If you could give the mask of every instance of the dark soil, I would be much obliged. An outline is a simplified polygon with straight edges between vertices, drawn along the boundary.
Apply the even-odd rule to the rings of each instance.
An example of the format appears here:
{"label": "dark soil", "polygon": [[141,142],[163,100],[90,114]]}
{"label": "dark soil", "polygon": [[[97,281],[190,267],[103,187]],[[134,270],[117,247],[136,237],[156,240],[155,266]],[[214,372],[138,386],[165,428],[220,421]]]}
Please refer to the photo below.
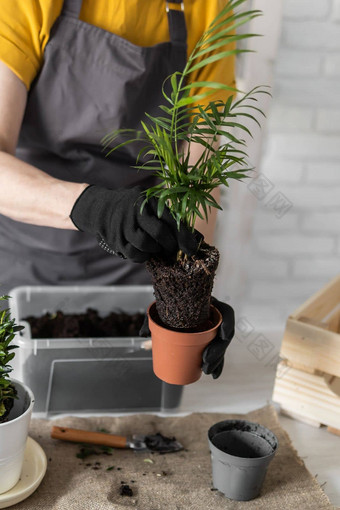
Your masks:
{"label": "dark soil", "polygon": [[188,333],[196,333],[208,330],[212,328],[216,325],[216,319],[211,313],[205,321],[200,323],[200,325],[196,327],[180,328],[170,327],[161,320],[157,312],[156,307],[152,306],[149,311],[150,316],[153,321],[164,328],[169,329],[173,331],[183,332],[184,331]]}
{"label": "dark soil", "polygon": [[120,487],[119,491],[120,495],[125,496],[133,497],[133,492],[129,485],[125,484],[122,484]]}
{"label": "dark soil", "polygon": [[211,295],[215,273],[219,262],[219,253],[216,248],[203,243],[199,251],[194,256],[174,262],[157,259],[152,259],[146,263],[146,268],[151,274],[152,282],[156,299],[156,306],[159,317],[163,324],[172,329],[179,329],[204,330],[203,324],[209,319],[210,303]]}
{"label": "dark soil", "polygon": [[89,308],[85,313],[77,314],[65,314],[61,311],[57,311],[55,314],[47,313],[42,316],[29,316],[24,318],[30,325],[32,338],[79,338],[92,337],[96,338],[101,337],[119,337],[138,336],[139,332],[144,320],[144,313],[128,314],[124,312],[112,312],[108,315],[104,317],[100,317],[97,310]]}
{"label": "dark soil", "polygon": [[148,449],[152,451],[152,452],[167,453],[179,451],[175,437],[168,438],[159,433],[155,433],[157,434],[145,436],[145,443]]}

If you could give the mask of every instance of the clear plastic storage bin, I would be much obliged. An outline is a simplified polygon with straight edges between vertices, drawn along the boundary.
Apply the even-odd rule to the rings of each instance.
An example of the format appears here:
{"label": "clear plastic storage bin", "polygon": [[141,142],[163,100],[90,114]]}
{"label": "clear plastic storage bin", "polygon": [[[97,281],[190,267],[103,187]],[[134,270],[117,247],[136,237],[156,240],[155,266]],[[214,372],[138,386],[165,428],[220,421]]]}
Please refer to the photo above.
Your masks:
{"label": "clear plastic storage bin", "polygon": [[32,338],[29,324],[21,319],[30,315],[41,316],[47,312],[54,313],[59,310],[65,313],[83,313],[89,308],[96,309],[101,317],[113,311],[122,311],[128,313],[145,312],[148,306],[154,299],[152,286],[66,287],[25,286],[12,289],[10,304],[11,313],[18,323],[25,325],[25,329],[17,336],[16,343],[19,347],[12,362],[13,376],[27,384],[32,390],[35,396],[34,412],[47,415],[59,413],[80,412],[109,412],[164,411],[178,408],[184,387],[165,383],[154,375],[152,368],[152,351],[143,349],[144,338],[136,337],[75,338],[41,339]]}

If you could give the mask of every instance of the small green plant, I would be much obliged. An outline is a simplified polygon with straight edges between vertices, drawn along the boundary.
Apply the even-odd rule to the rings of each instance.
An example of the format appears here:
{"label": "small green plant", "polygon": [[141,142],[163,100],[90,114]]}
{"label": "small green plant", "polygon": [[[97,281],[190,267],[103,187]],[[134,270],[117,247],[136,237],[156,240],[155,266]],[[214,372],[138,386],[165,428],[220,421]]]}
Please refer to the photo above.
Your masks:
{"label": "small green plant", "polygon": [[[15,319],[11,319],[10,309],[6,308],[0,311],[0,422],[1,419],[12,405],[13,401],[16,397],[16,391],[9,378],[9,374],[12,370],[12,368],[9,364],[16,354],[12,351],[19,346],[11,344],[15,336],[16,333],[22,330],[25,326],[19,326],[15,324]],[[8,300],[9,296],[3,295],[5,296],[0,296],[0,300]]]}
{"label": "small green plant", "polygon": [[[246,141],[234,132],[252,134],[243,119],[250,120],[260,125],[255,115],[263,113],[257,104],[259,94],[269,94],[265,87],[256,87],[247,93],[242,93],[237,89],[218,82],[187,82],[190,73],[222,59],[235,57],[238,53],[247,52],[252,50],[237,48],[236,43],[241,40],[253,37],[257,34],[237,34],[236,29],[262,13],[257,10],[241,12],[236,11],[245,0],[231,0],[213,21],[196,45],[188,60],[183,72],[176,72],[165,80],[162,91],[168,105],[161,105],[160,108],[165,114],[154,118],[146,112],[147,122],[141,122],[142,130],[121,129],[113,131],[103,139],[104,149],[110,148],[108,155],[122,146],[135,142],[145,142],[138,155],[135,168],[149,170],[158,178],[158,184],[146,190],[142,208],[150,197],[158,197],[158,217],[160,217],[166,204],[180,229],[181,221],[193,231],[197,216],[207,220],[211,207],[222,209],[212,195],[213,190],[220,185],[229,186],[228,179],[242,180],[250,170],[247,160]],[[203,106],[198,102],[222,89],[231,93],[226,101],[214,100]],[[203,152],[195,163],[189,162],[192,144],[200,144]],[[167,81],[170,80],[170,93],[165,91]],[[205,88],[202,93],[197,94],[197,88]],[[226,50],[224,46],[233,44],[232,48]],[[223,138],[219,146],[218,142],[221,135]],[[182,150],[186,141],[186,151]],[[114,145],[119,137],[120,143]],[[142,156],[146,161],[140,163]]]}

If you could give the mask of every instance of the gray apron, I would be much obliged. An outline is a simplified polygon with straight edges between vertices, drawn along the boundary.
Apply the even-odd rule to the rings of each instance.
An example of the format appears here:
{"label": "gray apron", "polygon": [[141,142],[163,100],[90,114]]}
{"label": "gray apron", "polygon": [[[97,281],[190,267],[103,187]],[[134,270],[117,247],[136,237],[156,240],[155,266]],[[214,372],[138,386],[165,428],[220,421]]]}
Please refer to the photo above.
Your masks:
{"label": "gray apron", "polygon": [[[101,144],[101,138],[114,129],[123,128],[140,128],[140,120],[146,121],[145,112],[155,115],[164,114],[157,106],[166,103],[161,91],[163,80],[173,72],[183,70],[187,57],[186,29],[184,12],[168,9],[170,41],[147,47],[137,46],[117,35],[79,20],[82,0],[65,0],[61,14],[53,26],[44,55],[44,63],[30,90],[16,154],[18,158],[61,180],[101,185],[112,189],[139,185],[146,188],[156,183],[148,171],[138,171],[133,168],[140,146],[136,144],[126,146],[108,158]],[[93,236],[80,232],[25,224],[0,215],[0,290],[1,294],[18,285],[96,285],[149,283],[149,277],[142,265],[110,255],[100,248]]]}

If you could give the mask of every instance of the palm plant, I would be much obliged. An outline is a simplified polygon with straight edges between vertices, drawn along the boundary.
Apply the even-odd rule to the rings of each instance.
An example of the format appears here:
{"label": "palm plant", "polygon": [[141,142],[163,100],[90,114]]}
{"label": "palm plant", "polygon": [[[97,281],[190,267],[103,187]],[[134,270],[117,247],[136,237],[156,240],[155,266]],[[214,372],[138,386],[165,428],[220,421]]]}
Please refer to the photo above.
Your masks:
{"label": "palm plant", "polygon": [[[13,405],[13,402],[16,397],[16,391],[9,378],[9,374],[12,370],[12,368],[9,364],[16,354],[12,351],[19,346],[17,346],[12,344],[15,334],[23,329],[25,327],[16,325],[15,319],[11,319],[10,309],[6,308],[0,311],[0,422],[5,419]],[[0,300],[8,300],[9,296],[0,296]]]}
{"label": "palm plant", "polygon": [[[154,117],[146,113],[149,122],[141,122],[142,129],[137,131],[126,129],[115,130],[102,140],[106,149],[113,144],[118,136],[128,136],[126,140],[108,150],[108,155],[123,146],[135,142],[146,142],[138,155],[137,162],[143,155],[149,159],[134,168],[152,171],[159,179],[159,184],[145,191],[146,197],[145,201],[152,196],[158,197],[158,215],[161,216],[166,204],[177,222],[179,229],[182,222],[193,230],[197,216],[207,219],[209,207],[221,208],[210,193],[220,185],[228,186],[228,179],[242,180],[251,168],[247,168],[246,141],[233,133],[236,128],[252,136],[249,128],[239,120],[243,117],[260,124],[252,112],[263,113],[256,105],[258,94],[269,93],[262,87],[256,87],[233,102],[234,95],[241,92],[237,89],[218,82],[186,82],[191,73],[218,60],[251,50],[234,48],[227,51],[216,51],[227,45],[257,35],[255,34],[235,34],[236,29],[262,13],[257,10],[247,11],[232,15],[232,11],[247,0],[231,0],[215,19],[197,43],[182,72],[176,72],[167,78],[171,83],[171,94],[167,95],[163,84],[163,94],[169,106],[161,105],[160,109],[167,115]],[[197,103],[218,90],[226,90],[231,93],[227,101],[217,100],[209,102],[205,107]],[[189,164],[190,148],[194,142],[204,146],[204,152],[194,164]],[[223,144],[216,145],[219,135],[227,138]],[[195,95],[195,90],[204,87],[208,89],[202,93]],[[188,149],[185,154],[182,149],[184,140],[188,143]],[[231,169],[234,165],[241,168]]]}
{"label": "palm plant", "polygon": [[[119,148],[128,144],[143,142],[137,157],[135,168],[151,171],[158,179],[156,185],[144,191],[145,197],[141,207],[141,213],[146,202],[152,197],[158,198],[158,217],[162,215],[165,206],[169,207],[170,212],[176,221],[179,230],[183,224],[193,231],[197,217],[207,220],[211,208],[222,209],[213,196],[214,189],[222,185],[228,187],[230,179],[241,180],[247,176],[250,170],[244,134],[251,136],[251,131],[247,125],[250,121],[259,125],[258,114],[264,115],[257,105],[259,94],[268,94],[266,87],[256,87],[244,94],[235,88],[218,82],[200,81],[189,82],[191,73],[222,59],[234,58],[236,54],[251,51],[247,49],[237,48],[237,42],[255,36],[256,34],[236,34],[238,28],[261,14],[259,10],[237,11],[246,0],[230,0],[213,21],[197,43],[182,72],[175,72],[164,81],[162,90],[166,103],[159,106],[162,113],[158,118],[146,113],[146,120],[141,122],[141,130],[121,129],[111,132],[102,141],[109,155]],[[214,275],[218,261],[218,254],[211,267],[204,261],[204,271],[210,273],[211,281],[207,286],[207,291],[211,292]],[[215,99],[203,105],[199,102],[220,91],[226,91],[230,94],[227,100]],[[192,144],[199,144],[202,148],[201,154],[195,163],[190,160]],[[176,263],[184,267],[189,264],[185,254],[178,252]],[[147,266],[153,275],[159,266],[159,261],[152,260]],[[169,306],[165,305],[163,317],[169,317]],[[163,299],[155,287],[157,303]],[[179,285],[177,280],[174,284],[174,292],[178,292]],[[184,327],[181,322],[176,322],[175,327]],[[198,256],[191,257],[197,266]],[[167,293],[171,293],[167,276]],[[116,141],[123,137],[123,141],[115,145]],[[193,291],[196,300],[198,291]],[[160,278],[154,276],[153,283]],[[182,315],[183,310],[176,315]],[[222,141],[218,143],[220,136]]]}

